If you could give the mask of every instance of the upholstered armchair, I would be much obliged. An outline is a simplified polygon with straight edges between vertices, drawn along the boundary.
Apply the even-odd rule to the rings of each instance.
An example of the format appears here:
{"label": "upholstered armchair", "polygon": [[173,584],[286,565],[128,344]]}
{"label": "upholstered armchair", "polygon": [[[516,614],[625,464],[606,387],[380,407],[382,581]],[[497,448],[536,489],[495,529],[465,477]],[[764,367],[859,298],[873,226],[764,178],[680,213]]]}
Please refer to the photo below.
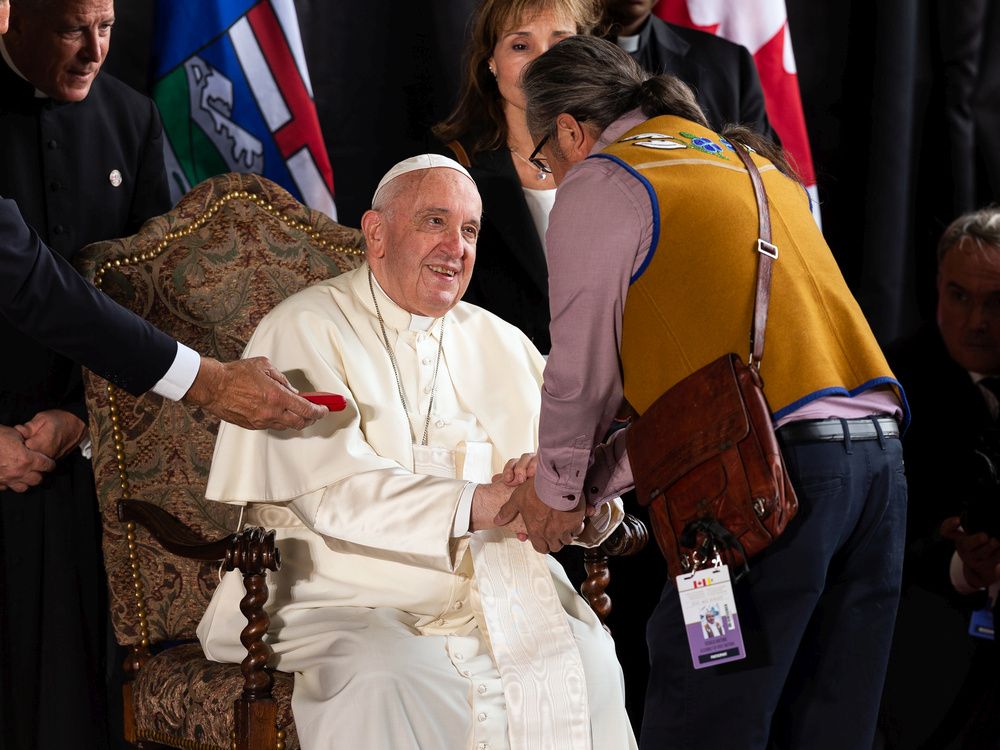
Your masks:
{"label": "upholstered armchair", "polygon": [[[86,383],[95,476],[103,523],[103,542],[114,630],[118,643],[128,647],[124,701],[126,739],[142,748],[168,747],[204,750],[293,750],[299,747],[290,708],[292,675],[264,668],[270,651],[262,639],[269,625],[263,607],[267,597],[266,573],[281,564],[271,531],[240,527],[239,509],[204,500],[204,492],[219,421],[198,408],[148,395],[135,398],[87,372]],[[363,261],[361,234],[301,205],[282,189],[260,177],[230,174],[210,179],[193,190],[172,211],[147,223],[136,236],[89,246],[81,255],[80,268],[105,292],[199,352],[225,361],[238,358],[260,318],[281,300],[305,286],[356,267]],[[247,593],[240,606],[249,623],[240,636],[249,653],[241,666],[206,661],[194,633],[219,579],[220,571],[241,569]],[[588,551],[589,579],[583,590],[600,615],[608,611],[606,554],[626,551],[645,538],[645,530],[633,520],[599,550]]]}
{"label": "upholstered armchair", "polygon": [[[135,398],[87,372],[86,382],[95,475],[103,522],[103,542],[115,638],[131,649],[125,668],[125,738],[143,747],[292,749],[298,747],[290,712],[291,676],[264,670],[268,652],[261,640],[268,624],[262,608],[267,596],[265,573],[280,563],[271,535],[257,528],[237,532],[240,510],[204,500],[204,491],[219,421],[199,409],[150,395]],[[360,265],[363,259],[361,234],[299,204],[286,192],[263,178],[231,174],[213,178],[193,190],[169,213],[150,221],[133,237],[90,245],[82,254],[80,269],[108,294],[196,350],[224,361],[238,358],[260,318],[281,300],[303,287]],[[243,636],[251,651],[243,667],[206,661],[193,637],[222,570],[241,569],[249,593],[243,607],[251,621]]]}

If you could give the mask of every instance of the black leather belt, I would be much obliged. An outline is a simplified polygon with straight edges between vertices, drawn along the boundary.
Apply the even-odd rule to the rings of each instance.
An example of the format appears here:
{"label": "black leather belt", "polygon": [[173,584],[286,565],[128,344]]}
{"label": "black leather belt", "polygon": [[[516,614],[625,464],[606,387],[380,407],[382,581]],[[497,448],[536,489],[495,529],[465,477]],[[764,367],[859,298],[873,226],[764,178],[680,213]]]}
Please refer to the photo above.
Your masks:
{"label": "black leather belt", "polygon": [[823,441],[843,441],[846,433],[851,441],[878,440],[880,429],[882,438],[898,438],[900,433],[898,424],[894,418],[885,416],[877,417],[869,417],[843,420],[834,418],[819,420],[806,420],[791,422],[779,428],[775,433],[784,442],[793,443]]}

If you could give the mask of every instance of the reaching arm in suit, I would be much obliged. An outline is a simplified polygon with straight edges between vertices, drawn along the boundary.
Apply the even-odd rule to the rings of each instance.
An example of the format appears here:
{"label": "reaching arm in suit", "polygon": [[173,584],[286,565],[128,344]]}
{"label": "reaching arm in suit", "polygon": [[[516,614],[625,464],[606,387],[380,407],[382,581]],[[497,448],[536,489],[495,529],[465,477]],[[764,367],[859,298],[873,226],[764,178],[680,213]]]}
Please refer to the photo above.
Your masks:
{"label": "reaching arm in suit", "polygon": [[[13,201],[0,199],[0,313],[16,328],[136,395],[155,387],[186,349],[187,357],[197,356],[149,323],[121,307],[82,278],[65,260],[50,251],[24,223]],[[326,414],[328,409],[309,403],[293,393],[283,375],[264,358],[224,363],[202,356],[175,397],[183,398],[226,420],[251,429],[300,429]]]}

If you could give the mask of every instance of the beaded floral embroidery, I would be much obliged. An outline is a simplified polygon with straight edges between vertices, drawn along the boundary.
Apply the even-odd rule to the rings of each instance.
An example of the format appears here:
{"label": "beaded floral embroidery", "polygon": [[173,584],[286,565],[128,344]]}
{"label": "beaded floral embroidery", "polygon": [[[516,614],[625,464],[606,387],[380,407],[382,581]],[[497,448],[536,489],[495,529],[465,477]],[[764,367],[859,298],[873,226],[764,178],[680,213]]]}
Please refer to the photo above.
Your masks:
{"label": "beaded floral embroidery", "polygon": [[[679,135],[691,141],[691,147],[703,153],[717,157],[722,159],[729,160],[724,152],[724,148],[709,138],[696,135],[692,133],[684,131],[680,131]],[[723,138],[722,143],[730,150],[733,150],[731,144]]]}

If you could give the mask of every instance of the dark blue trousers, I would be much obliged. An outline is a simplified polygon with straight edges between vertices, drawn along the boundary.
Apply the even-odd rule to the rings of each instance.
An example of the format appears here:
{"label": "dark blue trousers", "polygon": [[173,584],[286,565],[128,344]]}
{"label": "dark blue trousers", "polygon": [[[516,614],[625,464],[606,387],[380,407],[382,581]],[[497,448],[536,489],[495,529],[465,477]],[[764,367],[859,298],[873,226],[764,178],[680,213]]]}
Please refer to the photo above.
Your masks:
{"label": "dark blue trousers", "polygon": [[905,524],[906,488],[900,440],[892,438],[881,440],[803,443],[783,446],[786,461],[800,504],[799,513],[776,542],[751,562],[750,570],[734,587],[748,657],[742,661],[699,670],[693,669],[676,588],[668,582],[647,627],[651,668],[640,740],[641,750],[692,750],[699,748],[809,750],[867,750],[871,748],[899,594]]}

